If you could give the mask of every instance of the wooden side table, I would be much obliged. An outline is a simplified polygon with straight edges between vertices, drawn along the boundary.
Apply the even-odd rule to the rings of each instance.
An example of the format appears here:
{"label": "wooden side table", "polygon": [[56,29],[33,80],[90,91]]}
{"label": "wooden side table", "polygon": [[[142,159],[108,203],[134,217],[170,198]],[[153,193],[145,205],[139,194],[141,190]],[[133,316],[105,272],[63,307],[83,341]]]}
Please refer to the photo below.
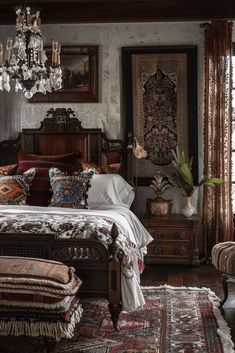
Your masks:
{"label": "wooden side table", "polygon": [[199,261],[197,241],[198,234],[200,223],[200,218],[196,215],[187,218],[179,214],[173,214],[164,217],[149,215],[147,215],[143,218],[142,223],[152,236],[154,239],[148,246],[148,252],[145,258],[145,264],[184,264],[199,265]]}

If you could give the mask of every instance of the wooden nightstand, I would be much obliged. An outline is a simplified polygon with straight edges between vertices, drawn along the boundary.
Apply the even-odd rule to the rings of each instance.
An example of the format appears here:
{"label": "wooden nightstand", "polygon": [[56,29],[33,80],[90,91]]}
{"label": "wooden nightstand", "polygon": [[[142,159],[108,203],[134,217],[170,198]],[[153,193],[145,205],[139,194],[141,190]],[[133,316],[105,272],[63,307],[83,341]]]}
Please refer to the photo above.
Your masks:
{"label": "wooden nightstand", "polygon": [[197,242],[198,233],[200,224],[200,219],[197,215],[187,218],[179,214],[173,214],[163,217],[147,215],[144,217],[142,223],[152,236],[154,239],[148,246],[148,252],[145,258],[145,264],[186,264],[199,265],[199,260]]}

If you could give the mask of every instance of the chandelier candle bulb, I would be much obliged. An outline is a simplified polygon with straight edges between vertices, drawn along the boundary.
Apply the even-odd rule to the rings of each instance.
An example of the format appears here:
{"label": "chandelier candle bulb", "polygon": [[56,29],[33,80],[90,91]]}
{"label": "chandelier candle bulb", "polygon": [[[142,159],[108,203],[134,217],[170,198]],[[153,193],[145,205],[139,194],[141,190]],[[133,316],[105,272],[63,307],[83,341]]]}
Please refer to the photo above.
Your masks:
{"label": "chandelier candle bulb", "polygon": [[6,49],[5,54],[5,61],[8,63],[10,61],[11,55],[11,50],[10,49]]}
{"label": "chandelier candle bulb", "polygon": [[12,49],[13,45],[13,41],[12,38],[8,38],[7,41],[6,48],[8,49]]}
{"label": "chandelier candle bulb", "polygon": [[58,51],[59,44],[58,41],[53,41],[52,44],[52,50],[56,52],[57,51]]}
{"label": "chandelier candle bulb", "polygon": [[60,55],[58,51],[57,56],[57,65],[60,65]]}
{"label": "chandelier candle bulb", "polygon": [[23,22],[22,16],[19,16],[19,14],[16,18],[16,27],[21,27]]}
{"label": "chandelier candle bulb", "polygon": [[3,46],[0,42],[0,64],[2,67],[3,63]]}
{"label": "chandelier candle bulb", "polygon": [[41,23],[41,20],[39,16],[40,14],[38,11],[36,14],[36,26],[39,27],[40,27]]}
{"label": "chandelier candle bulb", "polygon": [[38,62],[41,62],[42,61],[43,53],[42,52],[44,51],[40,50],[38,53]]}
{"label": "chandelier candle bulb", "polygon": [[54,51],[52,51],[52,66],[54,66],[56,59],[56,52]]}

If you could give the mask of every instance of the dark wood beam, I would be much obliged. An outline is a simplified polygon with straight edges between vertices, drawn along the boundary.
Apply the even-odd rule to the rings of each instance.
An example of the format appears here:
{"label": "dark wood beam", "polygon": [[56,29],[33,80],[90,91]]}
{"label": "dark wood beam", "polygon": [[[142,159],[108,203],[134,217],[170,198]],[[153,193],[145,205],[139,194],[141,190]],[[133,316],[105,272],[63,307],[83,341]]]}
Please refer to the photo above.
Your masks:
{"label": "dark wood beam", "polygon": [[[33,0],[31,1],[21,1],[22,4],[28,3],[40,6],[42,13],[42,23],[86,23],[119,22],[181,21],[194,20],[204,21],[214,19],[235,19],[235,0],[154,0],[81,0],[43,0],[37,1]],[[18,0],[1,0],[0,9],[0,24],[14,24],[15,20],[15,15],[14,8],[21,2]]]}

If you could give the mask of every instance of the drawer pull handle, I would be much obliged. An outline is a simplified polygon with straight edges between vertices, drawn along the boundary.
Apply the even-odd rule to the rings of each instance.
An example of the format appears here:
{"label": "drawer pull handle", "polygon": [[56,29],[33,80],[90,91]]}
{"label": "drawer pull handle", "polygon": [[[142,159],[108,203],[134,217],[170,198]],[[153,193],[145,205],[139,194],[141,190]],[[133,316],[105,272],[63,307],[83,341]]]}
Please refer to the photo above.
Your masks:
{"label": "drawer pull handle", "polygon": [[159,230],[156,230],[154,233],[154,237],[157,238],[162,238],[163,236],[163,232]]}
{"label": "drawer pull handle", "polygon": [[182,240],[186,239],[187,234],[185,233],[187,232],[182,231],[181,233],[180,231],[176,233],[176,239]]}
{"label": "drawer pull handle", "polygon": [[177,247],[176,249],[175,247],[175,251],[176,255],[184,255],[185,253],[185,248],[181,247]]}
{"label": "drawer pull handle", "polygon": [[154,248],[154,250],[155,254],[160,255],[164,253],[163,248],[162,247],[158,247],[158,246]]}

